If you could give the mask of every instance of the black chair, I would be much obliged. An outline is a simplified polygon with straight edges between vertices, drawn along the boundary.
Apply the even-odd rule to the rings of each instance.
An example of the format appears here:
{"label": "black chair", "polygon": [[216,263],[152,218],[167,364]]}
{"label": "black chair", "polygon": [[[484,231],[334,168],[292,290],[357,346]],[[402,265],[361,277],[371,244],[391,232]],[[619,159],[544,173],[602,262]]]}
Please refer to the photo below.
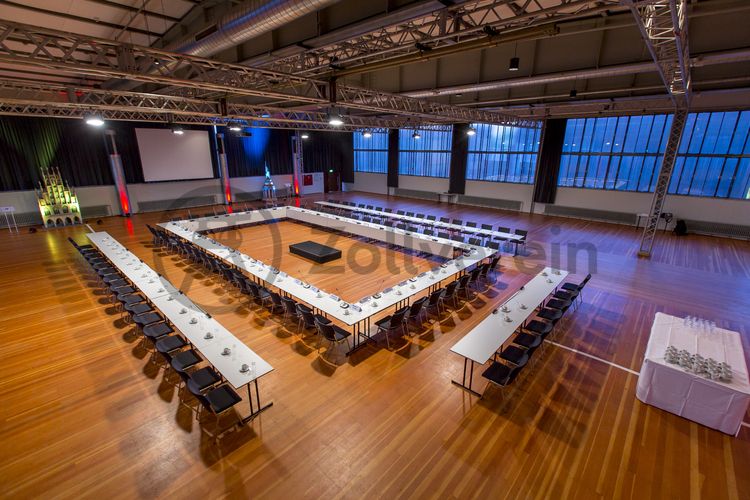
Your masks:
{"label": "black chair", "polygon": [[516,235],[521,236],[521,240],[516,240],[515,248],[516,246],[516,253],[518,253],[518,247],[523,245],[524,249],[526,244],[526,239],[528,232],[525,230],[516,229],[514,232]]}
{"label": "black chair", "polygon": [[454,225],[456,225],[463,226],[463,221],[459,219],[454,219],[450,222]]}
{"label": "black chair", "polygon": [[423,232],[424,235],[433,236],[434,234],[433,230],[427,229],[426,228]]}
{"label": "black chair", "polygon": [[439,232],[438,235],[439,238],[446,239],[450,239],[450,237],[449,233],[445,232]]}
{"label": "black chair", "polygon": [[501,388],[511,386],[525,365],[516,365],[512,367],[497,361],[493,361],[492,365],[486,370],[481,375],[489,381],[489,382]]}
{"label": "black chair", "polygon": [[298,320],[297,333],[299,333],[301,329],[315,329],[316,333],[317,333],[315,318],[311,310],[304,308],[302,304],[296,304],[297,311],[298,315]]}
{"label": "black chair", "polygon": [[338,326],[331,323],[325,323],[316,318],[315,323],[320,335],[318,346],[318,353],[323,339],[327,340],[330,344],[328,345],[337,345],[345,340],[350,348],[349,338],[351,333]]}
{"label": "black chair", "polygon": [[272,313],[276,313],[280,311],[285,311],[285,306],[280,296],[277,292],[269,291],[269,294],[271,299],[269,309]]}
{"label": "black chair", "polygon": [[[219,428],[221,416],[225,414],[243,399],[231,388],[225,384],[209,391],[205,394],[199,393],[194,395],[201,404],[200,408],[209,411],[215,418],[214,439],[219,439],[224,433],[242,423],[240,419],[231,426],[221,430]],[[202,412],[199,410],[197,417],[199,421]]]}
{"label": "black chair", "polygon": [[466,226],[471,228],[475,228],[477,227],[477,223],[476,222],[468,221],[466,222]]}
{"label": "black chair", "polygon": [[203,361],[202,359],[194,349],[188,349],[190,350],[181,351],[176,355],[171,357],[170,366],[177,372],[185,372]]}
{"label": "black chair", "polygon": [[439,289],[434,291],[430,294],[426,303],[423,308],[426,312],[429,320],[431,311],[435,311],[435,315],[438,320],[442,311],[443,305],[441,300],[445,290],[442,288]]}
{"label": "black chair", "polygon": [[527,349],[531,349],[536,348],[542,344],[544,337],[537,335],[520,332],[515,337],[512,342],[515,344],[521,346]]}
{"label": "black chair", "polygon": [[288,297],[281,297],[281,301],[283,305],[284,309],[284,319],[291,319],[294,321],[299,321],[299,315],[297,307],[297,303],[292,299]]}
{"label": "black chair", "polygon": [[142,330],[143,332],[144,338],[149,339],[154,345],[162,338],[170,334],[174,331],[167,323],[163,322],[156,322],[144,326]]}
{"label": "black chair", "polygon": [[181,375],[187,375],[184,379],[188,390],[195,396],[203,393],[210,388],[222,381],[222,378],[212,367],[208,366],[197,370],[189,374],[183,372]]}
{"label": "black chair", "polygon": [[503,349],[500,354],[500,358],[514,365],[519,366],[523,366],[527,364],[530,358],[529,354],[527,350],[513,345],[510,345]]}
{"label": "black chair", "polygon": [[486,224],[484,223],[480,225],[482,229],[491,231],[493,230],[493,226],[490,224]]}
{"label": "black chair", "polygon": [[409,308],[408,313],[405,319],[406,328],[408,332],[410,322],[411,323],[415,323],[419,320],[419,325],[423,324],[422,317],[424,310],[424,306],[428,299],[428,297],[426,296],[421,298],[414,301]]}
{"label": "black chair", "polygon": [[161,354],[170,354],[187,346],[187,342],[179,335],[167,335],[169,336],[164,336],[157,341],[156,340],[155,347],[156,351]]}
{"label": "black chair", "polygon": [[460,277],[457,281],[456,293],[462,295],[467,301],[471,300],[471,293],[470,284],[473,278],[475,271],[478,276],[478,270],[476,269],[470,274],[466,274]]}
{"label": "black chair", "polygon": [[406,334],[405,316],[408,311],[409,313],[409,306],[404,306],[393,314],[375,322],[377,329],[377,333],[385,332],[386,340],[388,348],[390,349],[389,334],[401,329],[402,335]]}
{"label": "black chair", "polygon": [[576,292],[576,297],[582,301],[581,294],[583,289],[591,279],[592,275],[588,274],[581,283],[577,284],[568,282],[569,283],[565,283],[561,286],[562,290],[569,292]]}
{"label": "black chair", "polygon": [[443,293],[440,298],[440,302],[443,310],[446,302],[450,301],[455,309],[457,307],[456,296],[456,290],[458,285],[458,281],[453,281],[446,286]]}
{"label": "black chair", "polygon": [[536,320],[532,320],[522,327],[525,331],[544,337],[546,337],[552,330],[555,323],[544,321]]}

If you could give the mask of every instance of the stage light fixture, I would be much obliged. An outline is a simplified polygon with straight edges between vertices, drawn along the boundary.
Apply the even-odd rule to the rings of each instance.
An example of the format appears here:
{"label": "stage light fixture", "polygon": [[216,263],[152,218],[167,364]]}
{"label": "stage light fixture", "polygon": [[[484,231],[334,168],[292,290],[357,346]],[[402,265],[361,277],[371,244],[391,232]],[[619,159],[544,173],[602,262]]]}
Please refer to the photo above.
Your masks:
{"label": "stage light fixture", "polygon": [[368,130],[364,130],[362,134],[364,138],[368,138],[368,139],[372,137],[372,133]]}
{"label": "stage light fixture", "polygon": [[575,98],[577,95],[577,91],[576,89],[572,89],[571,91],[570,89],[569,97],[571,98]]}
{"label": "stage light fixture", "polygon": [[101,116],[97,114],[88,114],[84,116],[84,119],[87,124],[91,126],[98,127],[99,127],[103,126],[105,122]]}
{"label": "stage light fixture", "polygon": [[172,133],[176,135],[182,135],[184,134],[184,130],[182,126],[178,125],[173,125],[172,128]]}
{"label": "stage light fixture", "polygon": [[509,67],[509,71],[518,71],[519,69],[520,62],[520,58],[515,56],[510,59]]}
{"label": "stage light fixture", "polygon": [[476,133],[476,129],[472,127],[469,127],[466,132],[467,135],[470,136],[474,136]]}
{"label": "stage light fixture", "polygon": [[235,122],[229,122],[227,126],[228,126],[229,130],[233,132],[240,132],[242,129],[241,125],[239,123]]}
{"label": "stage light fixture", "polygon": [[412,138],[416,140],[421,139],[421,136],[418,131],[414,131],[413,135],[412,133]]}
{"label": "stage light fixture", "polygon": [[309,134],[306,132],[302,132],[300,136],[303,140],[305,140],[309,139]]}

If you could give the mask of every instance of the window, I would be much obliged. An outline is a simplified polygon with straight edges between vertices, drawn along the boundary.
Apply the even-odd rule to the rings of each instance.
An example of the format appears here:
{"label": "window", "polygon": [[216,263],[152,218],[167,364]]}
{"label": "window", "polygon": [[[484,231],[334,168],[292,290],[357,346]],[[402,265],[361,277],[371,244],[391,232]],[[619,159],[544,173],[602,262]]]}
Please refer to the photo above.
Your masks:
{"label": "window", "polygon": [[466,179],[472,180],[480,180],[500,182],[525,183],[529,184],[533,183],[540,137],[540,128],[531,128],[486,124],[473,124],[477,134],[469,137]]}
{"label": "window", "polygon": [[365,137],[360,131],[356,131],[353,137],[354,161],[354,172],[387,173],[388,151],[388,131],[371,131],[371,137]]}
{"label": "window", "polygon": [[563,146],[558,184],[560,186],[648,192],[654,190],[672,119],[672,115],[647,115],[645,116],[631,116],[570,119],[567,123]]}
{"label": "window", "polygon": [[405,175],[449,178],[452,131],[451,127],[434,127],[432,128],[422,128],[418,130],[419,138],[414,138],[415,130],[411,129],[399,129],[399,175]]}
{"label": "window", "polygon": [[716,112],[692,113],[688,115],[679,148],[668,192],[672,194],[744,199],[750,199],[750,111]]}

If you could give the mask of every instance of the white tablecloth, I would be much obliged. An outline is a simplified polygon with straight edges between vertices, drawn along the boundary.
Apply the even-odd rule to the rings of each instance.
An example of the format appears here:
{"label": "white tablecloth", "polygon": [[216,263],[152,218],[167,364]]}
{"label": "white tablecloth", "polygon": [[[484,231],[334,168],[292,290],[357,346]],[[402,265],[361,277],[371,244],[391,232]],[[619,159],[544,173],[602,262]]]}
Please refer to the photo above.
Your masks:
{"label": "white tablecloth", "polygon": [[[741,341],[739,333],[717,328],[712,332],[704,332],[684,325],[683,319],[657,312],[653,325],[644,361],[641,368],[636,393],[638,400],[731,435],[737,434],[750,402],[750,384]],[[685,349],[694,354],[728,363],[733,369],[733,379],[729,383],[714,381],[686,371],[677,365],[667,363],[664,358],[666,349],[671,344],[679,350]]]}

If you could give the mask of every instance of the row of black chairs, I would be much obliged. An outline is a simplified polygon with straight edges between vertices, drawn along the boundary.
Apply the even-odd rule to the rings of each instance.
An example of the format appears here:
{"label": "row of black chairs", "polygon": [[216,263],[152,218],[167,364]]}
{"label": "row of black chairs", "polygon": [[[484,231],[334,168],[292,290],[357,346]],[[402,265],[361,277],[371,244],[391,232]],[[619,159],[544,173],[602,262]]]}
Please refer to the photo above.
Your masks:
{"label": "row of black chairs", "polygon": [[556,326],[565,316],[569,310],[582,300],[582,291],[592,277],[589,273],[581,283],[565,283],[541,304],[536,313],[536,317],[523,325],[515,333],[512,343],[496,354],[492,363],[481,375],[491,384],[504,388],[511,386],[525,368],[529,366],[534,355],[543,344],[545,339],[554,333]]}
{"label": "row of black chairs", "polygon": [[375,322],[377,329],[377,333],[385,333],[386,343],[390,350],[390,334],[400,333],[404,336],[409,335],[411,325],[422,326],[425,315],[429,321],[433,316],[439,320],[447,305],[451,305],[455,309],[459,309],[472,299],[473,290],[480,291],[488,287],[495,282],[500,271],[496,268],[501,257],[496,255],[490,261],[478,265],[470,272],[423,297],[414,301],[411,305],[402,307],[392,314]]}
{"label": "row of black chairs", "polygon": [[332,345],[337,345],[345,341],[350,344],[351,333],[336,325],[323,315],[313,313],[312,309],[304,303],[298,302],[258,283],[249,278],[239,269],[228,264],[186,241],[172,237],[168,232],[160,228],[153,228],[148,226],[154,237],[154,243],[178,254],[201,266],[207,271],[221,276],[227,286],[231,286],[244,295],[248,297],[248,303],[265,308],[273,314],[281,314],[283,319],[296,322],[298,334],[312,329],[318,336],[317,346],[319,353],[324,341]]}
{"label": "row of black chairs", "polygon": [[219,430],[220,418],[227,413],[242,399],[223,379],[209,363],[202,366],[204,360],[180,334],[176,333],[168,320],[153,308],[151,303],[139,292],[138,288],[114,267],[97,249],[90,245],[78,245],[72,238],[68,238],[70,242],[87,262],[95,274],[100,285],[109,295],[112,302],[117,304],[117,309],[123,313],[142,335],[141,343],[162,358],[166,366],[178,374],[180,378],[180,391],[187,390],[200,403],[196,413],[196,418],[200,423],[203,413],[207,412],[215,417],[214,436],[217,439],[226,432],[242,422],[240,421],[225,429]]}
{"label": "row of black chairs", "polygon": [[[495,228],[490,224],[467,221],[445,217],[438,217],[430,214],[418,213],[398,209],[394,212],[391,208],[351,202],[344,200],[329,200],[329,202],[350,206],[350,216],[356,219],[414,232],[422,232],[427,235],[450,239],[464,243],[488,246],[495,249],[510,242],[524,247],[528,232],[520,229],[513,230],[509,227],[499,225]],[[421,219],[422,223],[404,223],[396,222],[386,215],[380,216],[358,211],[360,209],[379,211],[385,214],[391,213]],[[470,229],[472,228],[482,229],[521,236],[520,240],[511,240],[505,237],[497,236],[493,237],[485,236]],[[463,231],[447,231],[443,228],[434,225],[438,220],[441,222],[470,228]],[[338,212],[336,208],[328,208],[327,211]]]}

